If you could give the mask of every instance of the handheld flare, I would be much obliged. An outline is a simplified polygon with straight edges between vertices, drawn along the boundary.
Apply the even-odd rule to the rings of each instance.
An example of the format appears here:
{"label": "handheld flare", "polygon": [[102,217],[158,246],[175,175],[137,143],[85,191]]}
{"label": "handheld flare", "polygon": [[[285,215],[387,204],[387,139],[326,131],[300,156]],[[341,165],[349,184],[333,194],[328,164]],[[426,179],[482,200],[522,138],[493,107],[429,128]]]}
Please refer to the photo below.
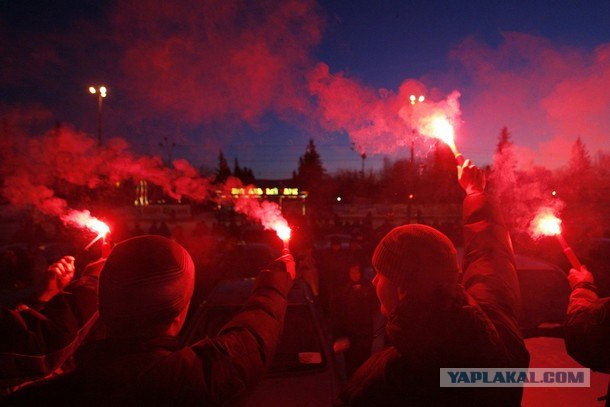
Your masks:
{"label": "handheld flare", "polygon": [[432,137],[436,138],[442,141],[448,145],[453,153],[456,160],[459,165],[463,165],[465,160],[463,156],[459,151],[455,143],[455,134],[453,125],[449,121],[445,116],[436,116],[431,122],[431,133]]}
{"label": "handheld flare", "polygon": [[582,266],[581,262],[579,260],[573,251],[564,238],[561,234],[557,234],[556,237],[560,244],[562,248],[565,255],[574,269],[580,270]]}
{"label": "handheld flare", "polygon": [[542,235],[549,236],[555,236],[562,248],[565,255],[574,269],[580,270],[582,264],[564,238],[561,233],[561,220],[553,214],[549,208],[542,208],[534,220],[534,237]]}
{"label": "handheld flare", "polygon": [[276,232],[278,236],[283,242],[283,252],[289,252],[289,243],[291,234],[291,230],[289,226],[285,225],[280,225],[276,227]]}

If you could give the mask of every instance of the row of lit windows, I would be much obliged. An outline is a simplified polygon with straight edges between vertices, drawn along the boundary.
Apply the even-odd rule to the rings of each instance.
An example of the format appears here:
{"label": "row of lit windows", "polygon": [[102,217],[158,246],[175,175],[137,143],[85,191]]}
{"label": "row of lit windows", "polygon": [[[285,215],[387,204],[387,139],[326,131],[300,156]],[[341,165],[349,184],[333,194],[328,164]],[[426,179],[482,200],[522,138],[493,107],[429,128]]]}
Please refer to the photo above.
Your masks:
{"label": "row of lit windows", "polygon": [[[272,188],[263,188],[252,187],[248,188],[231,188],[231,195],[260,195],[275,196],[280,195],[280,189],[276,187]],[[281,188],[281,195],[286,196],[299,196],[299,188]]]}

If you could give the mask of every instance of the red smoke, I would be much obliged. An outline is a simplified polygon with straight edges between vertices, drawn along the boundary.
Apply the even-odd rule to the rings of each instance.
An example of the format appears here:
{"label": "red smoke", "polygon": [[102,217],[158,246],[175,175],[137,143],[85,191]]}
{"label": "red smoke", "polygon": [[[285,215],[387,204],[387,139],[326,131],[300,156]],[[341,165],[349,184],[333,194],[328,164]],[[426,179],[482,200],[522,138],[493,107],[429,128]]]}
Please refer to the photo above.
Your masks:
{"label": "red smoke", "polygon": [[54,191],[58,187],[67,194],[76,187],[84,186],[90,189],[110,185],[130,179],[136,182],[144,180],[161,187],[167,195],[178,200],[185,196],[198,201],[204,200],[211,191],[209,180],[201,177],[195,169],[184,160],[175,160],[173,169],[165,167],[159,157],[136,156],[129,151],[128,144],[122,139],[110,139],[103,147],[99,147],[95,139],[69,128],[61,128],[49,132],[39,137],[25,136],[15,131],[6,133],[5,147],[0,150],[0,173],[4,178],[4,187],[1,193],[13,204],[19,206],[34,206],[47,214],[57,216],[64,214],[68,209],[65,200],[56,197]]}
{"label": "red smoke", "polygon": [[[277,203],[268,201],[260,201],[254,197],[246,196],[233,197],[230,189],[234,187],[239,188],[243,187],[240,180],[231,176],[225,185],[225,196],[230,198],[233,204],[235,211],[259,222],[266,229],[275,231],[280,239],[285,240],[290,239],[290,228],[287,221],[283,216],[280,208]],[[248,189],[253,186],[249,186],[245,188]]]}
{"label": "red smoke", "polygon": [[274,113],[284,118],[309,111],[307,96],[302,78],[311,65],[310,54],[321,38],[323,25],[316,2],[312,0],[298,0],[255,2],[239,0],[211,0],[202,2],[172,2],[158,1],[136,2],[118,2],[113,23],[115,40],[122,49],[121,64],[127,79],[125,85],[137,102],[158,112],[192,124],[245,122],[254,126],[266,113]]}
{"label": "red smoke", "polygon": [[74,210],[70,210],[67,214],[61,216],[61,220],[65,223],[70,224],[82,228],[86,228],[96,233],[101,237],[105,237],[110,231],[108,225],[96,218],[92,216],[88,210],[78,211]]}
{"label": "red smoke", "polygon": [[464,131],[473,137],[467,148],[492,150],[500,128],[505,125],[510,129],[518,146],[529,149],[528,160],[521,160],[520,166],[527,165],[532,157],[538,165],[555,168],[566,164],[571,145],[579,135],[592,150],[607,149],[608,134],[607,130],[610,126],[610,44],[601,45],[592,52],[574,47],[558,46],[544,38],[516,32],[504,32],[502,44],[493,48],[473,38],[468,38],[451,54],[469,80],[468,101],[462,107],[466,121]]}
{"label": "red smoke", "polygon": [[429,124],[432,118],[439,116],[446,117],[453,126],[460,125],[460,112],[458,100],[459,92],[454,92],[441,102],[434,102],[428,99],[422,103],[410,104],[409,99],[411,94],[428,96],[428,89],[418,81],[410,79],[404,81],[399,88],[398,93],[385,89],[377,90],[341,73],[332,74],[326,64],[320,63],[309,75],[309,91],[316,97],[317,107],[316,118],[326,130],[346,132],[360,151],[370,153],[390,153],[402,146],[408,145],[415,135],[414,130],[424,136],[433,137]]}
{"label": "red smoke", "polygon": [[[9,137],[13,148],[0,149],[0,174],[4,179],[2,194],[10,203],[18,207],[33,207],[45,214],[62,218],[63,222],[95,230],[99,234],[105,234],[99,227],[99,221],[91,217],[89,211],[77,211],[70,209],[67,201],[56,196],[52,186],[60,185],[67,195],[74,187],[83,186],[93,189],[130,179],[134,181],[145,180],[162,188],[166,194],[176,199],[186,197],[195,201],[215,200],[215,187],[184,159],[174,160],[172,169],[165,167],[159,157],[134,156],[129,150],[126,142],[121,139],[110,140],[103,147],[99,147],[96,140],[71,129],[64,128],[52,131],[40,137],[21,138]],[[260,222],[265,228],[280,232],[289,227],[277,204],[246,197],[235,199],[228,193],[232,200],[236,211]],[[231,179],[225,188],[229,189],[239,180]]]}

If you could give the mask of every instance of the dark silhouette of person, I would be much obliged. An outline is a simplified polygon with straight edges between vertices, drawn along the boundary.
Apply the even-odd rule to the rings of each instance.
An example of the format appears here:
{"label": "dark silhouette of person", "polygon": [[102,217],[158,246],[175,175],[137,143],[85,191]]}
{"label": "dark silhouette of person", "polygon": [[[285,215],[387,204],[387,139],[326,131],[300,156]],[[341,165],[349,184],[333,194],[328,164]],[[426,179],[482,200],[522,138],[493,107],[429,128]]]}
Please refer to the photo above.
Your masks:
{"label": "dark silhouette of person", "polygon": [[460,282],[455,246],[446,236],[430,226],[411,224],[393,228],[377,245],[371,261],[377,274],[373,281],[383,314],[387,317],[386,334],[391,346],[375,354],[356,371],[340,395],[337,404],[366,406],[371,405],[397,406],[416,405],[520,406],[523,388],[495,388],[439,387],[440,368],[528,368],[530,358],[515,317],[520,304],[520,294],[510,237],[496,206],[484,191],[486,181],[482,172],[467,160],[458,169],[458,181],[467,194],[463,206],[465,244],[464,271]]}
{"label": "dark silhouette of person", "polygon": [[290,254],[285,254],[258,275],[253,291],[244,308],[222,328],[216,337],[204,338],[190,346],[182,346],[177,336],[185,320],[194,285],[194,267],[191,258],[185,249],[175,242],[163,237],[146,235],[126,240],[116,245],[108,257],[100,274],[99,289],[99,315],[107,330],[107,338],[83,345],[76,354],[76,369],[72,372],[25,388],[5,399],[7,405],[158,405],[215,405],[226,404],[262,378],[276,346],[282,328],[287,303],[286,296],[291,287],[295,273],[294,261]]}
{"label": "dark silhouette of person", "polygon": [[[588,271],[586,267],[582,265],[581,269],[571,269],[569,273],[568,278],[572,291],[569,300],[565,328],[565,341],[568,354],[584,366],[603,373],[610,373],[610,297],[599,298],[593,275]],[[610,406],[610,382],[605,396],[606,406]]]}
{"label": "dark silhouette of person", "polygon": [[338,338],[346,338],[349,342],[349,347],[344,353],[347,377],[349,377],[370,357],[373,339],[373,316],[379,306],[373,285],[362,275],[361,264],[357,261],[351,261],[349,269],[349,279],[339,291],[337,298],[334,318],[334,335]]}

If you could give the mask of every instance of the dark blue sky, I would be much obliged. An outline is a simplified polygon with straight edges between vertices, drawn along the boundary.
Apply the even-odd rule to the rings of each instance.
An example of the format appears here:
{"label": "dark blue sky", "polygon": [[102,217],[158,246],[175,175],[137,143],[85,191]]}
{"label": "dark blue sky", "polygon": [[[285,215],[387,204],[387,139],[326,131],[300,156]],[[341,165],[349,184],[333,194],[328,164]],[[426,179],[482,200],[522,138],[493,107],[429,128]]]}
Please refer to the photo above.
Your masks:
{"label": "dark blue sky", "polygon": [[[535,157],[543,147],[533,142],[548,143],[560,136],[567,140],[576,134],[584,136],[596,130],[568,128],[560,120],[555,101],[566,86],[600,87],[588,81],[593,77],[604,76],[609,72],[594,52],[610,42],[610,1],[503,1],[380,1],[330,0],[320,2],[317,12],[324,30],[318,43],[306,48],[309,60],[294,69],[319,62],[327,63],[332,73],[341,73],[365,87],[396,90],[404,80],[414,77],[443,96],[457,88],[462,94],[464,152],[482,163],[491,161],[497,131],[503,124],[514,130],[514,140],[528,150],[528,157]],[[177,144],[174,155],[186,157],[196,165],[214,166],[218,147],[230,158],[239,157],[240,163],[253,168],[256,176],[262,178],[289,177],[310,136],[314,137],[326,166],[331,171],[341,168],[360,169],[360,157],[350,149],[349,136],[344,132],[323,132],[286,113],[286,109],[262,111],[254,122],[242,123],[233,119],[197,122],[157,107],[149,112],[146,104],[134,98],[135,90],[126,84],[123,60],[127,49],[138,49],[129,42],[142,34],[135,28],[129,35],[117,29],[116,16],[121,16],[121,3],[90,1],[39,1],[35,2],[3,2],[0,9],[0,43],[3,49],[3,77],[0,81],[0,107],[4,113],[18,107],[29,110],[34,106],[52,111],[52,120],[72,124],[81,130],[94,134],[96,127],[95,99],[86,93],[86,86],[95,82],[107,84],[111,93],[104,106],[106,134],[126,137],[136,151],[148,154],[162,154],[157,145],[163,134],[170,134]],[[493,91],[501,92],[512,85],[496,86],[495,77],[514,82],[521,102],[542,109],[537,116],[519,121],[509,113],[497,109],[498,117],[479,118],[482,100],[495,100]],[[608,98],[596,99],[596,117],[609,116]],[[584,140],[594,149],[610,139],[605,132]],[[541,43],[532,51],[527,46],[529,39],[505,37],[510,31],[524,34]],[[532,93],[528,91],[528,81],[539,82],[549,69],[549,83]],[[383,156],[371,154],[366,166],[379,168]],[[181,20],[169,20],[168,32],[181,31]],[[577,84],[569,82],[571,68],[576,76],[583,75]],[[257,7],[255,1],[245,1],[246,12]],[[554,119],[537,126],[536,117],[546,120],[547,115]],[[522,65],[535,75],[520,75]],[[405,151],[397,151],[392,157],[399,157]],[[480,131],[488,135],[484,137],[473,134]],[[541,161],[550,165],[562,163]]]}

